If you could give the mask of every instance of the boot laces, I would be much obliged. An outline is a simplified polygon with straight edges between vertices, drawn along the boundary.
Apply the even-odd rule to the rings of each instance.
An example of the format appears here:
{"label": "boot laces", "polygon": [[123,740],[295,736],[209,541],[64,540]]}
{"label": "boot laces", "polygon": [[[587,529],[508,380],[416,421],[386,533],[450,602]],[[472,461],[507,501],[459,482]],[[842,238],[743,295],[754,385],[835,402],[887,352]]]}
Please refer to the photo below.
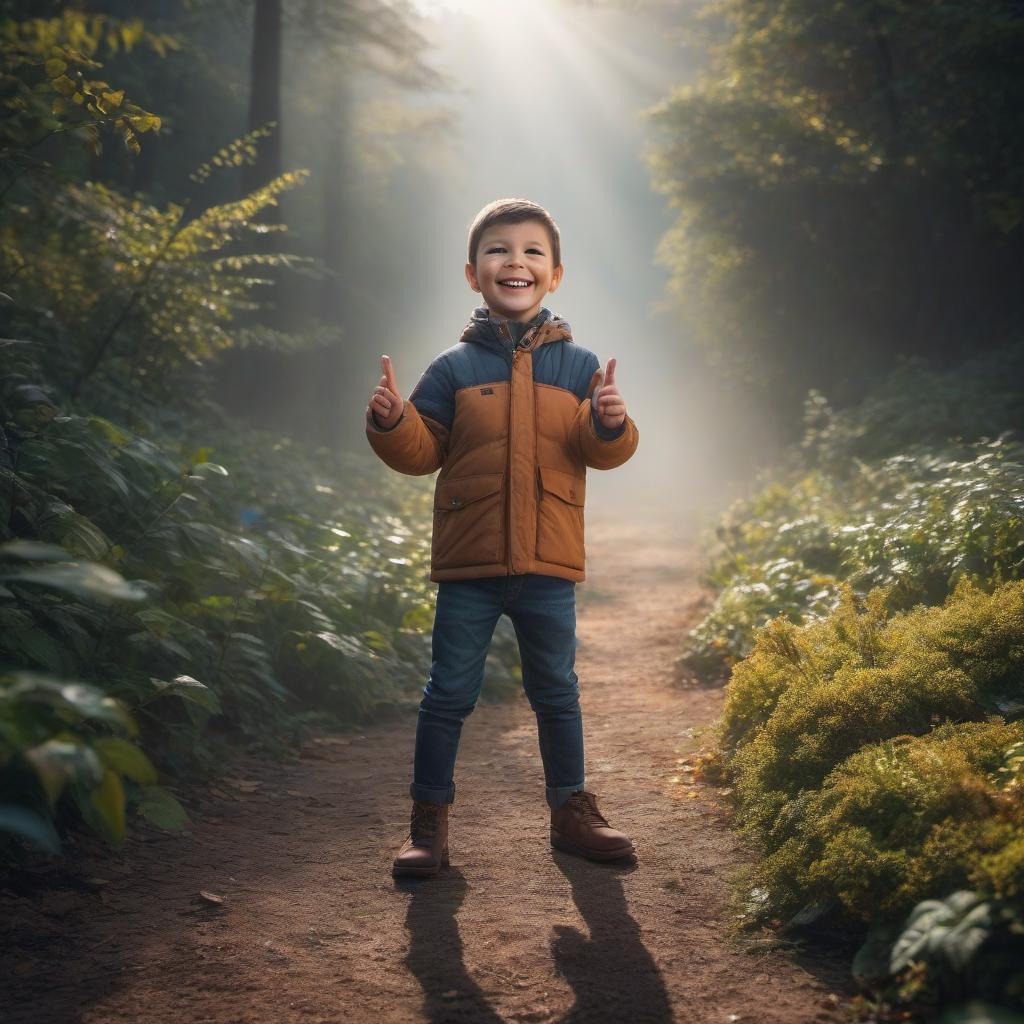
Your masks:
{"label": "boot laces", "polygon": [[595,795],[586,791],[581,791],[572,795],[571,799],[579,812],[582,821],[594,825],[609,826],[608,820],[597,809]]}
{"label": "boot laces", "polygon": [[432,840],[436,837],[441,808],[440,804],[435,804],[416,802],[413,806],[411,818],[411,836],[413,845],[422,846],[432,846]]}

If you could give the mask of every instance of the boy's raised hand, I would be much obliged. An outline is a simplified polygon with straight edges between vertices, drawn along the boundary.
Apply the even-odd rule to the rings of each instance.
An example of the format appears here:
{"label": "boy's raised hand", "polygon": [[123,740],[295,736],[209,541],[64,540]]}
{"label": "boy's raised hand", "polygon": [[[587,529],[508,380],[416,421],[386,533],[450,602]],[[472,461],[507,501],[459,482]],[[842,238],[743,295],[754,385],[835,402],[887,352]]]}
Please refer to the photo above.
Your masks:
{"label": "boy's raised hand", "polygon": [[405,405],[399,391],[389,355],[381,355],[382,375],[369,403],[368,408],[378,425],[386,429],[393,427],[401,417]]}
{"label": "boy's raised hand", "polygon": [[600,423],[609,430],[617,427],[624,421],[626,414],[626,405],[615,383],[614,377],[616,362],[616,358],[610,358],[602,375],[602,383],[594,391],[592,397],[592,404],[596,409]]}

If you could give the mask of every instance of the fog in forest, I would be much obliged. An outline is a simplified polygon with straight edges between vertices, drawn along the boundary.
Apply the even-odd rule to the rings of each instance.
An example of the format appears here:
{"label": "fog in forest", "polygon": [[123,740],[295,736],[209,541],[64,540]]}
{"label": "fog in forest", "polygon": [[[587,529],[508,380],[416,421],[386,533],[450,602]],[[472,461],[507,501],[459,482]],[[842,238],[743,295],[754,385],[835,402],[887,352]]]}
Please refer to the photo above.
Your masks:
{"label": "fog in forest", "polygon": [[[696,72],[682,34],[653,17],[549,1],[513,5],[421,3],[422,31],[430,43],[422,57],[445,77],[439,88],[390,92],[377,76],[362,75],[354,88],[364,117],[381,101],[447,112],[450,122],[398,166],[387,166],[365,209],[350,211],[345,229],[351,272],[337,283],[346,336],[336,352],[325,354],[323,372],[280,384],[295,407],[313,405],[343,448],[366,451],[362,413],[380,374],[380,353],[390,354],[406,397],[433,356],[455,343],[479,297],[463,277],[469,221],[485,203],[502,196],[527,197],[547,207],[560,227],[565,278],[544,304],[571,323],[575,341],[595,352],[603,365],[614,355],[618,385],[642,436],[636,456],[613,473],[588,474],[588,515],[610,507],[634,516],[640,509],[677,511],[719,507],[735,480],[750,472],[771,452],[775,434],[769,418],[707,368],[676,325],[666,289],[666,271],[654,259],[659,240],[674,218],[666,197],[654,191],[644,154],[655,135],[641,114]],[[285,132],[285,165],[298,166],[309,160],[307,142]],[[299,55],[285,70],[285,93],[308,73]],[[390,223],[386,239],[375,228]]]}

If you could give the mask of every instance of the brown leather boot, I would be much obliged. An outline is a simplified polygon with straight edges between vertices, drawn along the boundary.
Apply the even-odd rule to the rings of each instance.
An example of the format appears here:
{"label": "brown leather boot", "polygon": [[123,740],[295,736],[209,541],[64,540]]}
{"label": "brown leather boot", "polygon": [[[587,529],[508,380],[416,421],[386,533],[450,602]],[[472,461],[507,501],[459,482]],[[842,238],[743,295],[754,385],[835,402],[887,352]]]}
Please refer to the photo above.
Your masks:
{"label": "brown leather boot", "polygon": [[605,861],[635,856],[635,849],[631,840],[621,832],[611,828],[597,807],[595,794],[582,790],[575,793],[558,808],[551,811],[551,824],[550,841],[552,846],[560,850],[595,860]]}
{"label": "brown leather boot", "polygon": [[419,801],[413,800],[411,816],[410,835],[401,848],[393,863],[392,876],[432,877],[438,874],[442,866],[447,867],[449,863],[448,834],[448,811],[451,804]]}

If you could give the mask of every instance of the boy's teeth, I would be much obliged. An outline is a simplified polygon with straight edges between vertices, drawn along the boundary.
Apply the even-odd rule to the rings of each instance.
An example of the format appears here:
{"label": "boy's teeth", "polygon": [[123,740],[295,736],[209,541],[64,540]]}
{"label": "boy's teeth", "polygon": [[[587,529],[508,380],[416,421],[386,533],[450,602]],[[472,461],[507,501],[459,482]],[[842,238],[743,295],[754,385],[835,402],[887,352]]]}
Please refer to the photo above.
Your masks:
{"label": "boy's teeth", "polygon": [[499,284],[510,287],[518,287],[523,288],[531,286],[532,282],[522,282],[509,280],[507,281],[500,281]]}

